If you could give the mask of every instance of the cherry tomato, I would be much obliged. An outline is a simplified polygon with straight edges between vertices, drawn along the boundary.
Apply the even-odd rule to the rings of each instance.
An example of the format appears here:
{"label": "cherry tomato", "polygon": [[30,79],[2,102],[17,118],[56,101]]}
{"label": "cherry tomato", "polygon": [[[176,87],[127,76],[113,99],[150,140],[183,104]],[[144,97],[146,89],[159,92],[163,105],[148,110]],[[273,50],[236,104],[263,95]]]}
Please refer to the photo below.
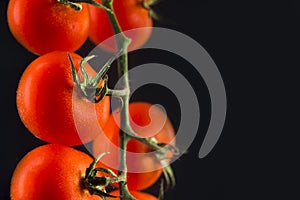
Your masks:
{"label": "cherry tomato", "polygon": [[[143,102],[135,102],[129,104],[129,110],[131,118],[131,128],[141,137],[151,138],[157,142],[175,145],[175,132],[171,123],[164,112],[159,107]],[[131,139],[127,145],[127,167],[128,171],[127,176],[127,182],[129,190],[141,190],[149,187],[156,182],[162,173],[162,165],[155,155],[150,153],[153,151],[150,147],[138,141]],[[117,109],[112,114],[107,124],[104,129],[104,134],[100,134],[93,142],[93,150],[95,156],[105,151],[111,152],[110,154],[102,158],[99,162],[104,166],[115,170],[118,166],[119,142],[119,127],[120,119],[119,110]],[[168,157],[173,155],[169,152],[168,152]],[[132,154],[129,152],[137,153],[139,154]]]}
{"label": "cherry tomato", "polygon": [[86,40],[88,36],[90,22],[89,19],[89,14],[87,5],[82,5],[83,9],[79,12],[69,7],[59,3],[55,0],[10,0],[9,2],[7,14],[9,28],[14,36],[20,44],[30,51],[36,54],[44,54],[49,52],[58,50],[63,51],[74,51],[81,47]]}
{"label": "cherry tomato", "polygon": [[[158,200],[158,198],[150,194],[142,192],[136,191],[130,191],[130,192],[134,198],[135,197],[138,200]],[[120,192],[119,194],[119,190],[115,190],[117,191],[114,191],[111,193],[112,195],[119,196]],[[113,198],[116,200],[120,200],[120,198]]]}
{"label": "cherry tomato", "polygon": [[[106,96],[102,101],[96,104],[87,100],[73,81],[70,63],[66,52],[60,51],[56,51],[41,56],[29,64],[21,77],[17,91],[17,108],[21,119],[30,132],[38,138],[47,142],[60,144],[70,146],[78,145],[89,142],[97,136],[101,132],[109,117],[110,113],[110,98]],[[71,56],[77,71],[79,68],[79,63],[83,57],[71,52]],[[86,63],[85,67],[89,75],[93,77],[96,73],[91,66]],[[79,73],[80,78],[82,81],[83,74]]]}
{"label": "cherry tomato", "polygon": [[[114,10],[122,30],[125,31],[135,29],[134,31],[130,31],[125,33],[126,36],[132,39],[129,50],[133,50],[137,49],[143,45],[147,41],[151,34],[153,23],[148,10],[143,7],[143,0],[114,0],[113,3]],[[93,42],[101,47],[106,50],[111,51],[115,50],[115,44],[111,42],[112,40],[108,42],[100,43],[114,35],[114,33],[107,15],[105,10],[96,8],[96,7],[89,5],[90,17],[91,23],[90,28],[89,37]],[[99,2],[101,0],[96,0]]]}
{"label": "cherry tomato", "polygon": [[18,164],[15,169],[12,176],[10,192],[11,194],[11,200],[90,200],[101,200],[99,196],[92,195],[85,189],[82,186],[81,180],[85,175],[85,171],[92,161],[92,158],[82,152],[69,147],[53,144],[47,144],[34,149],[25,155]]}

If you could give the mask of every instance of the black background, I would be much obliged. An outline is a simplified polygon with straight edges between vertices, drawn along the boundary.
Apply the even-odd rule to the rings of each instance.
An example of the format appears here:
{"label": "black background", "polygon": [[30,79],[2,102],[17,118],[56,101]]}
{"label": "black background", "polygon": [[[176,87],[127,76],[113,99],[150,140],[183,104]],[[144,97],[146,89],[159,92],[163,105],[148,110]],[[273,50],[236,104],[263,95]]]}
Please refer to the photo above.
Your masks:
{"label": "black background", "polygon": [[[147,63],[155,59],[167,64],[172,65],[186,76],[198,93],[202,117],[199,132],[187,154],[183,156],[177,161],[173,165],[177,180],[177,187],[166,194],[167,200],[198,199],[208,200],[223,199],[299,199],[299,151],[297,141],[299,130],[296,126],[299,119],[296,95],[299,91],[298,71],[299,66],[300,22],[300,3],[296,1],[278,1],[198,0],[186,1],[164,0],[154,9],[170,21],[164,22],[155,22],[156,26],[167,27],[184,33],[196,40],[206,49],[217,65],[225,83],[228,101],[228,109],[226,123],[220,139],[211,153],[203,159],[198,159],[198,152],[208,125],[209,113],[209,98],[204,84],[200,76],[195,76],[192,69],[183,61],[171,55],[164,55],[154,52],[150,59],[134,52],[130,57],[133,64]],[[44,143],[36,139],[25,129],[18,116],[15,104],[15,94],[19,78],[26,67],[36,56],[27,51],[17,43],[10,33],[6,21],[6,14],[7,2],[2,0],[0,14],[0,55],[1,89],[0,106],[1,117],[0,174],[0,200],[9,199],[9,184],[12,173],[19,160],[30,150]],[[162,88],[153,87],[142,88],[134,96],[133,100],[146,100],[164,105],[176,128],[180,119],[176,101],[172,99],[172,95]],[[94,46],[88,41],[78,52],[83,56]],[[149,191],[155,193],[157,188],[153,186]],[[152,92],[157,89],[157,94]]]}

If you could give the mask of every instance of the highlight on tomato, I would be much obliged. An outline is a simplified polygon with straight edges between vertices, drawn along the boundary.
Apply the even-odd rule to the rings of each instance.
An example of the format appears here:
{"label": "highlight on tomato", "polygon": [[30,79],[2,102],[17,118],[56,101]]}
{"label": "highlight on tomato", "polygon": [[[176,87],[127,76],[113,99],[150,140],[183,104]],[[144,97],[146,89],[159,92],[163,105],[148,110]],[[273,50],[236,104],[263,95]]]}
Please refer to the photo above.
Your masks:
{"label": "highlight on tomato", "polygon": [[[85,97],[80,89],[74,82],[72,75],[72,71],[67,52],[61,51],[50,52],[39,57],[29,64],[22,75],[19,82],[16,99],[17,109],[20,117],[25,126],[33,135],[42,140],[51,143],[55,143],[70,146],[74,146],[83,144],[92,141],[102,130],[109,118],[110,112],[110,97],[106,96],[98,103],[93,103]],[[83,81],[82,71],[79,70],[82,57],[75,53],[70,53],[80,81]],[[88,63],[84,63],[84,67],[90,77],[94,77],[96,73]]]}
{"label": "highlight on tomato", "polygon": [[[163,166],[161,162],[153,151],[153,149],[137,140],[131,139],[127,145],[127,157],[126,161],[127,167],[127,185],[130,190],[141,190],[149,187],[155,183],[160,177],[163,171]],[[149,138],[160,143],[175,145],[175,131],[170,121],[162,110],[157,106],[144,102],[134,102],[129,104],[129,111],[131,118],[131,128],[141,137]],[[93,143],[93,154],[97,155],[106,150],[111,153],[100,160],[99,165],[103,167],[108,167],[115,171],[118,167],[119,148],[120,114],[119,109],[115,109],[112,113],[104,129],[104,133],[97,136]],[[166,159],[172,157],[173,152],[169,151],[164,155]]]}
{"label": "highlight on tomato", "polygon": [[55,144],[48,144],[36,148],[32,150],[23,157],[17,165],[12,176],[10,190],[11,200],[79,200],[103,200],[99,196],[91,195],[88,190],[83,187],[82,180],[85,176],[86,168],[92,163],[93,159],[86,154],[73,148]]}
{"label": "highlight on tomato", "polygon": [[[149,38],[152,31],[153,21],[149,13],[149,10],[143,6],[147,4],[147,0],[113,0],[113,7],[121,28],[127,37],[132,40],[129,46],[128,50],[131,51],[137,49],[143,45]],[[110,37],[114,36],[114,33],[108,17],[105,10],[99,9],[95,6],[89,5],[90,17],[91,24],[90,25],[89,37],[91,41],[98,45],[103,49],[109,51],[115,51],[116,47],[113,39]],[[100,3],[101,0],[95,0]],[[104,41],[109,38],[111,38],[108,41]]]}
{"label": "highlight on tomato", "polygon": [[69,6],[60,3],[56,0],[10,0],[8,5],[7,14],[7,18],[10,31],[19,43],[31,52],[39,55],[58,50],[63,51],[75,51],[81,47],[88,37],[90,23],[89,16],[89,12],[86,4],[82,4],[82,11],[77,11]]}

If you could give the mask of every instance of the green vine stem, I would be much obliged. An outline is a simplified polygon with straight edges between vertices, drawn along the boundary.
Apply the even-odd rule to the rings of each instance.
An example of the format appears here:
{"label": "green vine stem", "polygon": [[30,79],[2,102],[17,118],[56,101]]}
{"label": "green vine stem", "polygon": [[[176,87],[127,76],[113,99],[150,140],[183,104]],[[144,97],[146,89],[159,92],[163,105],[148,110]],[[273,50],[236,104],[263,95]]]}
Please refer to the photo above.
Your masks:
{"label": "green vine stem", "polygon": [[[88,169],[87,167],[87,175],[82,183],[92,194],[96,194],[105,199],[112,196],[104,191],[103,189],[108,183],[115,182],[119,182],[120,196],[120,200],[136,200],[130,193],[126,183],[127,177],[126,154],[126,150],[127,144],[130,139],[135,139],[147,145],[157,151],[156,155],[164,167],[164,174],[167,186],[175,186],[175,181],[172,169],[168,164],[165,156],[168,151],[173,151],[174,156],[179,153],[177,147],[160,143],[150,138],[141,138],[131,129],[129,114],[129,104],[130,90],[128,72],[128,47],[131,41],[123,32],[114,13],[113,4],[113,0],[102,0],[102,5],[93,0],[56,0],[60,3],[73,8],[78,11],[80,11],[82,7],[80,3],[87,3],[105,10],[115,34],[115,39],[118,52],[115,56],[108,61],[96,77],[91,78],[86,75],[82,85],[79,81],[72,60],[69,55],[70,62],[72,66],[73,78],[78,87],[81,88],[87,98],[96,103],[102,99],[106,95],[120,97],[122,104],[120,112],[120,129],[119,138],[120,142],[119,167],[118,176],[104,168],[94,168],[98,161],[104,154],[94,160],[94,161]],[[113,90],[108,88],[106,84],[106,73],[110,66],[110,64],[117,58],[118,65],[118,76],[122,82],[123,89],[119,90]],[[151,0],[149,2],[144,0],[144,7],[151,11],[150,6],[158,2],[157,0]],[[97,177],[96,175],[97,171],[101,171],[114,177],[113,178],[103,177]],[[81,71],[86,74],[83,64],[95,56],[91,56],[84,59],[81,63]],[[99,89],[97,86],[101,79],[104,79],[104,83]],[[162,184],[159,200],[163,198],[163,182]],[[89,94],[90,89],[97,92],[95,93]]]}
{"label": "green vine stem", "polygon": [[[118,77],[122,80],[123,90],[109,90],[113,94],[115,91],[116,96],[120,97],[123,103],[120,112],[120,131],[119,135],[120,143],[119,172],[119,176],[126,180],[127,169],[126,162],[126,148],[128,140],[132,138],[137,140],[147,145],[155,150],[158,150],[158,157],[162,154],[161,158],[158,158],[164,166],[164,174],[166,179],[167,185],[175,186],[175,181],[172,169],[166,162],[167,158],[163,157],[167,151],[173,151],[175,155],[179,153],[179,150],[175,146],[171,145],[167,145],[158,143],[158,142],[148,138],[142,138],[137,135],[132,129],[130,124],[129,103],[130,88],[129,84],[128,69],[128,46],[130,43],[130,39],[126,37],[122,30],[114,13],[113,6],[113,0],[103,0],[103,5],[107,8],[113,12],[106,11],[111,24],[115,34],[116,38],[117,49],[122,49],[123,53],[118,59]],[[119,183],[121,200],[133,200],[135,199],[129,192],[125,181],[120,181]]]}
{"label": "green vine stem", "polygon": [[[118,57],[118,70],[119,78],[122,77],[124,89],[120,90],[114,90],[107,88],[106,95],[118,97],[122,98],[123,104],[123,108],[124,112],[122,120],[123,121],[122,130],[128,134],[133,138],[147,145],[155,150],[159,150],[163,147],[156,142],[148,138],[141,138],[135,134],[130,125],[129,120],[129,113],[128,109],[130,89],[129,85],[128,76],[128,63],[127,48],[130,43],[130,39],[125,36],[113,11],[113,5],[112,7],[113,0],[102,0],[103,4],[100,4],[93,0],[57,0],[59,3],[67,5],[72,4],[87,3],[95,6],[106,11],[114,31],[116,35],[116,39],[117,47],[119,51],[114,57],[107,62],[103,68],[106,72],[99,72],[98,75],[102,74],[101,75],[102,79],[109,68],[111,63]],[[150,0],[148,1],[143,1],[143,4],[148,10],[152,4],[153,5],[157,4],[160,0]],[[85,62],[95,56],[93,56],[84,59],[83,62]],[[175,146],[174,149],[176,153],[178,150]],[[98,79],[98,82],[94,81],[96,83],[98,83],[100,79]],[[82,66],[81,69],[85,69]],[[70,60],[72,64],[72,60],[70,59]]]}
{"label": "green vine stem", "polygon": [[[128,57],[127,50],[130,43],[130,39],[125,36],[113,11],[113,0],[103,0],[103,5],[113,12],[106,11],[107,14],[113,29],[116,36],[116,44],[118,49],[122,49],[123,53],[118,59],[118,74],[119,78],[122,78],[123,83],[122,84],[126,93],[125,95],[121,96],[122,101],[123,105],[120,111],[120,120],[121,118],[120,128],[121,130],[119,134],[120,142],[119,166],[118,175],[127,181],[126,151],[126,147],[129,139],[130,139],[126,132],[127,129],[131,129],[129,121],[129,98],[130,90],[128,76]],[[130,193],[127,186],[126,181],[119,181],[120,193],[120,199],[123,200],[136,200]]]}

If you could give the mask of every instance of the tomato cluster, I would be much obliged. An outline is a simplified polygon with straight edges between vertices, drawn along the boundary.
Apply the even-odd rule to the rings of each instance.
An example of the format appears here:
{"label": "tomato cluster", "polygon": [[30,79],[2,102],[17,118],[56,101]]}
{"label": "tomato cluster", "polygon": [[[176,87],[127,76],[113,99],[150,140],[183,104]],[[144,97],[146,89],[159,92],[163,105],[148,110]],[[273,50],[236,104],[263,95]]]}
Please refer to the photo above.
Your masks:
{"label": "tomato cluster", "polygon": [[[85,175],[85,170],[92,160],[87,154],[69,147],[57,144],[48,144],[39,147],[28,153],[20,162],[17,166],[12,177],[11,188],[11,196],[12,200],[27,199],[32,199],[36,200],[45,199],[45,195],[51,199],[70,199],[74,200],[89,199],[101,199],[100,197],[89,194],[87,189],[83,187],[81,181]],[[140,153],[140,156],[127,158],[128,176],[127,181],[128,187],[132,195],[139,200],[154,200],[158,198],[148,194],[137,191],[148,188],[158,180],[162,173],[162,167],[159,159],[152,154],[148,154],[153,149],[133,139],[128,142],[128,152]],[[140,137],[147,137],[147,133],[155,133],[150,137],[162,143],[175,145],[175,137],[174,130],[169,120],[164,113],[157,107],[145,102],[135,102],[130,104],[130,114],[132,121],[132,127]],[[103,134],[99,134],[93,142],[94,155],[97,155],[103,152],[110,152],[110,154],[103,157],[98,163],[98,167],[104,167],[117,172],[116,166],[118,161],[119,139],[118,135],[120,122],[119,109],[116,109],[111,115],[104,129]],[[113,195],[118,195],[118,190],[111,193]],[[148,114],[151,113],[152,119]],[[160,121],[160,125],[156,122]],[[114,184],[116,188],[119,186]],[[165,156],[171,156],[170,154]]]}
{"label": "tomato cluster", "polygon": [[[82,4],[82,10],[79,12],[70,7],[60,3],[56,0],[10,0],[9,3],[7,15],[9,28],[18,42],[31,52],[40,55],[53,51],[75,51],[79,49],[88,38],[103,49],[108,50],[114,49],[114,43],[107,47],[107,42],[101,43],[105,40],[112,37],[114,33],[104,9],[100,9],[93,5]],[[139,48],[147,41],[151,34],[152,20],[147,9],[143,5],[143,0],[113,0],[114,10],[123,31],[131,30],[127,35],[132,41],[129,47],[129,51]]]}
{"label": "tomato cluster", "polygon": [[[27,129],[37,138],[50,144],[38,147],[27,153],[17,165],[11,180],[11,200],[18,200],[24,199],[31,200],[51,199],[63,200],[67,199],[78,200],[98,200],[103,198],[92,194],[82,181],[87,174],[87,168],[94,161],[89,155],[72,147],[92,142],[95,157],[100,154],[107,151],[111,153],[97,163],[97,167],[104,167],[117,174],[118,169],[120,120],[119,108],[110,112],[110,97],[106,96],[98,103],[92,102],[77,83],[85,83],[98,74],[87,62],[83,63],[83,58],[75,52],[90,38],[97,45],[113,35],[113,30],[107,15],[106,11],[85,3],[79,4],[83,8],[77,12],[72,6],[73,1],[43,0],[10,0],[7,12],[8,24],[11,32],[19,43],[29,51],[39,56],[29,64],[20,78],[16,96],[16,104],[20,118]],[[127,145],[128,155],[127,162],[128,170],[126,182],[131,194],[137,199],[157,200],[154,196],[138,191],[148,188],[158,180],[162,173],[163,165],[154,150],[144,143],[131,138]],[[175,145],[175,133],[171,123],[164,112],[155,106],[144,102],[138,102],[129,104],[129,112],[131,119],[131,127],[138,137],[151,139],[158,144],[168,144]],[[145,29],[138,29],[125,35],[133,40],[128,50],[137,49],[147,41],[151,34],[152,20],[142,0],[114,0],[113,4],[116,16],[122,30],[131,30],[137,28],[149,27]],[[107,50],[113,50],[116,46],[107,46],[103,44],[99,46]],[[102,88],[104,80],[97,82],[96,87]],[[163,157],[167,158],[172,156],[172,152],[167,151]],[[130,153],[140,153],[138,157],[130,156]],[[118,190],[112,191],[111,195],[119,195]],[[73,79],[75,73],[78,78],[77,82]],[[118,184],[112,185],[117,188]]]}

